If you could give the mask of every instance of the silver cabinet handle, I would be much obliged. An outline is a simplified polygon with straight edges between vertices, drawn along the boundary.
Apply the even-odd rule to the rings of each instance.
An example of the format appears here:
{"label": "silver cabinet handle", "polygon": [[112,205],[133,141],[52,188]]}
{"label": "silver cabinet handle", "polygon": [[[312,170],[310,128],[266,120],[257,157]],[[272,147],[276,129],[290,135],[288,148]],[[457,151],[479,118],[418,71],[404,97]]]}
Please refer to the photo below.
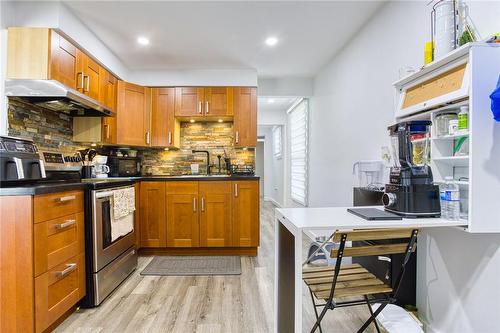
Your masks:
{"label": "silver cabinet handle", "polygon": [[89,92],[90,86],[90,77],[87,75],[83,75],[83,81],[84,83],[86,78],[86,85],[85,83],[86,89],[84,87],[83,90],[85,92]]}
{"label": "silver cabinet handle", "polygon": [[239,143],[239,131],[236,131],[235,136],[235,142],[238,143]]}
{"label": "silver cabinet handle", "polygon": [[39,161],[39,165],[41,176],[42,178],[46,178],[46,172],[44,162],[41,158]]}
{"label": "silver cabinet handle", "polygon": [[69,219],[70,220],[66,220],[64,223],[58,224],[55,225],[55,228],[59,230],[69,227],[76,224],[76,220],[74,219]]}
{"label": "silver cabinet handle", "polygon": [[201,114],[202,114],[202,103],[200,100],[198,108],[198,113]]}
{"label": "silver cabinet handle", "polygon": [[146,144],[150,144],[150,132],[148,132],[150,131],[146,132]]}
{"label": "silver cabinet handle", "polygon": [[196,212],[197,210],[196,197],[193,197],[193,212]]}
{"label": "silver cabinet handle", "polygon": [[204,199],[202,196],[201,201],[201,211],[204,212],[205,210],[204,203]]}
{"label": "silver cabinet handle", "polygon": [[73,271],[76,270],[77,266],[77,264],[76,263],[72,263],[70,264],[66,264],[66,268],[63,270],[56,273],[56,275],[60,278],[61,278],[67,275]]}
{"label": "silver cabinet handle", "polygon": [[[82,89],[83,91],[84,87],[84,77],[83,72],[78,72],[77,75],[77,87],[75,88],[80,89]],[[81,84],[81,86],[78,85],[79,81]],[[79,80],[79,79],[81,75],[81,80]]]}
{"label": "silver cabinet handle", "polygon": [[171,146],[172,143],[172,134],[170,130],[168,133],[168,141]]}
{"label": "silver cabinet handle", "polygon": [[238,197],[238,184],[236,184],[238,183],[234,184],[234,193],[235,197]]}
{"label": "silver cabinet handle", "polygon": [[23,179],[25,178],[24,171],[21,158],[13,157],[13,160],[16,166],[17,178],[19,179]]}
{"label": "silver cabinet handle", "polygon": [[76,199],[76,196],[74,195],[70,195],[68,196],[60,197],[56,199],[55,200],[60,203],[71,201]]}
{"label": "silver cabinet handle", "polygon": [[206,104],[206,114],[209,114],[209,103],[207,100],[205,104]]}

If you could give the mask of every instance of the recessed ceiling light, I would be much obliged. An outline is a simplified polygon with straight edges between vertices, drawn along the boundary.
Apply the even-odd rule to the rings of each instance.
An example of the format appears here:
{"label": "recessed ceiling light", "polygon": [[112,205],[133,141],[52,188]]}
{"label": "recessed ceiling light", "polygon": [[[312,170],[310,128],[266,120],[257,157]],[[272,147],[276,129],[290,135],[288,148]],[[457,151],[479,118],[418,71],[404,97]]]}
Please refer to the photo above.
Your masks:
{"label": "recessed ceiling light", "polygon": [[268,98],[268,103],[272,104],[276,101],[272,98],[270,98],[269,100]]}
{"label": "recessed ceiling light", "polygon": [[274,46],[278,43],[278,39],[276,37],[270,36],[272,37],[268,37],[265,41],[266,45],[270,46]]}
{"label": "recessed ceiling light", "polygon": [[193,123],[196,121],[194,119],[190,119],[190,122]]}
{"label": "recessed ceiling light", "polygon": [[149,45],[150,41],[148,38],[142,36],[137,38],[137,42],[141,45],[145,45],[143,46]]}

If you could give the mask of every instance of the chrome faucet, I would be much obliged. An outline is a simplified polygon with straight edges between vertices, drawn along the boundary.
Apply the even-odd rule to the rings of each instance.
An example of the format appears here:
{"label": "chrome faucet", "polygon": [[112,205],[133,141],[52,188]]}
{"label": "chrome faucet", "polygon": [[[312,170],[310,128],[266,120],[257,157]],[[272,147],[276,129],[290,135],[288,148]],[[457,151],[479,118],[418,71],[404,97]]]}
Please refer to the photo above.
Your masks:
{"label": "chrome faucet", "polygon": [[192,150],[192,151],[193,154],[198,153],[205,153],[207,157],[206,165],[207,167],[207,175],[209,175],[211,174],[210,167],[210,155],[209,151],[205,150]]}

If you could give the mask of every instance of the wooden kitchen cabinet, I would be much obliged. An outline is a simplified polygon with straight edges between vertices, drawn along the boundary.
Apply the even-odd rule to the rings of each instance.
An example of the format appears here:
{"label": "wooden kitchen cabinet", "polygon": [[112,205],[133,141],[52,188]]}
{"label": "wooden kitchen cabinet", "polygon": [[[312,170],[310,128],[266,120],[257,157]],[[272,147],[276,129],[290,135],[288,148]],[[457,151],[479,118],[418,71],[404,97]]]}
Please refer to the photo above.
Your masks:
{"label": "wooden kitchen cabinet", "polygon": [[199,235],[200,233],[198,220],[199,216],[198,182],[194,181],[180,181],[178,182],[167,182],[166,189],[167,196],[166,200],[167,220],[167,247],[199,247]]}
{"label": "wooden kitchen cabinet", "polygon": [[99,64],[90,57],[81,51],[77,49],[77,78],[83,77],[81,82],[83,83],[77,89],[82,93],[96,100],[100,101],[100,68]]}
{"label": "wooden kitchen cabinet", "polygon": [[78,60],[80,51],[73,45],[55,31],[51,30],[51,38],[50,43],[51,47],[50,60],[50,79],[56,80],[73,89],[83,89],[83,76],[81,64]]}
{"label": "wooden kitchen cabinet", "polygon": [[234,139],[235,147],[255,147],[257,144],[257,88],[253,87],[238,87],[234,89],[234,105],[233,109],[234,115]]}
{"label": "wooden kitchen cabinet", "polygon": [[166,239],[167,235],[166,207],[165,203],[166,197],[166,183],[162,181],[155,182],[145,181],[140,183],[140,229],[141,247],[164,247],[168,244]]}
{"label": "wooden kitchen cabinet", "polygon": [[183,118],[193,118],[202,117],[210,119],[211,116],[214,120],[218,117],[228,117],[233,115],[233,87],[175,87],[175,116]]}
{"label": "wooden kitchen cabinet", "polygon": [[194,87],[175,87],[175,117],[202,117],[204,112],[204,88]]}
{"label": "wooden kitchen cabinet", "polygon": [[204,107],[204,116],[233,116],[233,87],[208,87],[204,89],[205,104]]}
{"label": "wooden kitchen cabinet", "polygon": [[152,100],[151,123],[151,146],[158,147],[173,147],[178,148],[180,145],[180,123],[175,117],[175,88],[152,88]]}
{"label": "wooden kitchen cabinet", "polygon": [[137,146],[149,146],[151,143],[150,116],[151,112],[151,88],[141,86],[119,80],[117,93],[118,97],[117,114],[117,130],[117,144]]}
{"label": "wooden kitchen cabinet", "polygon": [[83,226],[84,222],[83,191],[69,191],[58,193],[30,196],[4,196],[0,197],[0,260],[0,294],[1,298],[0,315],[0,332],[42,332],[47,330],[84,297],[86,292],[85,271],[84,236]]}
{"label": "wooden kitchen cabinet", "polygon": [[232,225],[232,201],[231,182],[225,181],[208,181],[204,182],[199,182],[200,218],[200,247],[227,247],[231,245],[232,241],[231,233]]}
{"label": "wooden kitchen cabinet", "polygon": [[232,181],[232,217],[233,221],[232,225],[233,235],[233,245],[237,247],[255,247],[259,246],[259,234],[260,236],[259,223],[260,214],[259,209],[259,181]]}

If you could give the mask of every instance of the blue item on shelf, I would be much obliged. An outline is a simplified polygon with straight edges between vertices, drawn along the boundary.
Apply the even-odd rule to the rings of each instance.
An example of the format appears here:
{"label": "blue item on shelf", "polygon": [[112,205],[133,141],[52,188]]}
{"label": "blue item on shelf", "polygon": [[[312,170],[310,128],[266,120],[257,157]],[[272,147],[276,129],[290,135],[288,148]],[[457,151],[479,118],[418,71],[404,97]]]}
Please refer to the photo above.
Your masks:
{"label": "blue item on shelf", "polygon": [[490,96],[491,100],[491,109],[493,113],[494,117],[495,120],[500,122],[500,75],[499,77],[496,89],[494,90]]}

